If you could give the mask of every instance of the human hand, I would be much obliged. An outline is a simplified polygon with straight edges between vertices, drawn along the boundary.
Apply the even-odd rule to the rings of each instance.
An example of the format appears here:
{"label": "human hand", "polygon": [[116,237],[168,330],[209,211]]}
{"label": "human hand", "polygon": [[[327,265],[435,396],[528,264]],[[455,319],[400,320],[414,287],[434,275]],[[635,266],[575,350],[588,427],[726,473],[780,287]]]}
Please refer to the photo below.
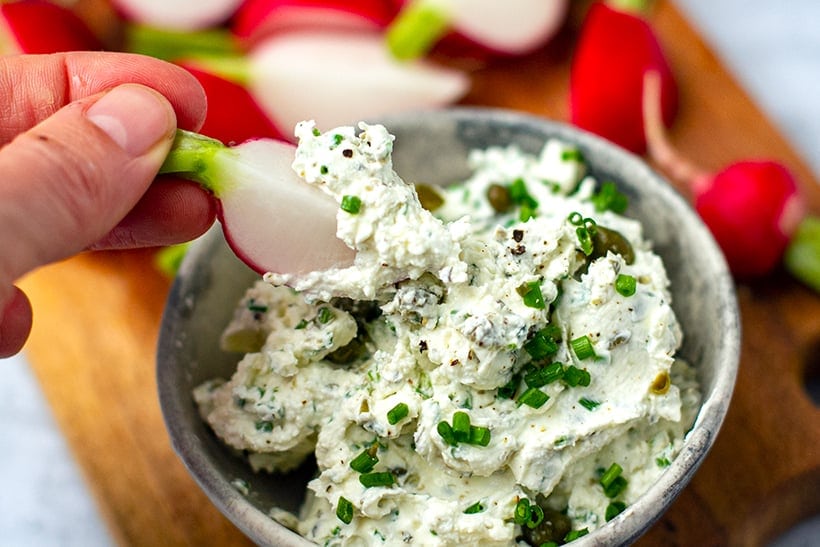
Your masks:
{"label": "human hand", "polygon": [[214,199],[193,183],[175,179],[154,179],[172,143],[176,127],[197,131],[205,118],[206,98],[197,81],[182,69],[152,58],[118,53],[74,52],[65,54],[0,58],[0,96],[5,97],[0,109],[0,305],[0,358],[19,352],[30,331],[32,316],[30,302],[14,282],[30,270],[88,249],[109,249],[172,244],[191,239],[204,232],[214,222]]}

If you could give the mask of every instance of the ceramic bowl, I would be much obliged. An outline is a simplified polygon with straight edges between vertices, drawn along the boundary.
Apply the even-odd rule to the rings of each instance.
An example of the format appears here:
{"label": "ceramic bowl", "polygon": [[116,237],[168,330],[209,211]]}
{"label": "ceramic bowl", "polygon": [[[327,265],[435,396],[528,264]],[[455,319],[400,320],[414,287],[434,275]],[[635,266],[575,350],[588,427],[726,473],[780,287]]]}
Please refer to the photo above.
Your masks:
{"label": "ceramic bowl", "polygon": [[[705,226],[684,200],[639,158],[605,141],[570,126],[512,112],[484,109],[452,109],[401,115],[379,120],[395,135],[394,168],[405,180],[443,183],[464,178],[468,173],[466,158],[471,149],[515,143],[529,153],[538,153],[546,138],[555,137],[578,146],[597,180],[613,180],[631,201],[626,214],[643,222],[645,233],[665,262],[671,282],[673,304],[685,335],[680,355],[696,365],[703,392],[702,408],[680,454],[659,480],[635,503],[609,523],[573,544],[627,545],[648,529],[662,514],[690,480],[714,442],[729,404],[737,372],[740,330],[734,286],[723,257]],[[256,276],[232,255],[217,228],[198,241],[188,254],[173,285],[162,322],[157,354],[157,373],[161,406],[173,446],[197,482],[218,508],[251,539],[261,545],[309,545],[307,541],[267,516],[272,506],[296,512],[313,469],[304,468],[286,475],[254,474],[240,458],[220,443],[201,419],[191,396],[192,389],[203,381],[217,377],[231,377],[238,356],[222,352],[218,346],[220,332],[227,325],[235,305]],[[247,494],[240,491],[235,484],[247,484]]]}

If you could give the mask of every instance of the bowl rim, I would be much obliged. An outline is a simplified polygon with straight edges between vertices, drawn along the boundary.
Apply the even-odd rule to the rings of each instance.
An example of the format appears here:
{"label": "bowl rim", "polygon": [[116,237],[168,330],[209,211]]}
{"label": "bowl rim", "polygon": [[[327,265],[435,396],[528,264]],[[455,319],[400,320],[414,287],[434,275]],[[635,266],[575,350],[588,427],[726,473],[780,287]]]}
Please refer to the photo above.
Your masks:
{"label": "bowl rim", "polygon": [[[598,136],[563,122],[503,108],[457,106],[441,109],[417,111],[381,117],[369,123],[382,123],[390,130],[391,124],[418,123],[422,121],[448,120],[458,122],[479,122],[505,126],[529,126],[539,133],[593,149],[616,162],[640,173],[665,200],[680,206],[680,215],[691,216],[705,246],[702,251],[715,265],[719,274],[714,280],[725,300],[720,307],[720,318],[725,331],[715,356],[716,368],[711,394],[703,399],[694,424],[685,438],[680,453],[649,489],[610,522],[572,544],[579,546],[629,544],[646,532],[664,513],[693,476],[710,450],[726,416],[734,388],[740,359],[740,320],[734,283],[722,254],[708,230],[680,194],[640,157]],[[218,509],[252,540],[261,545],[315,545],[277,522],[250,502],[214,469],[196,437],[177,417],[183,415],[183,402],[175,393],[172,370],[177,366],[174,348],[181,308],[185,306],[184,284],[196,271],[196,264],[223,238],[216,225],[189,250],[172,285],[162,319],[157,347],[157,383],[162,415],[174,449],[197,483]]]}

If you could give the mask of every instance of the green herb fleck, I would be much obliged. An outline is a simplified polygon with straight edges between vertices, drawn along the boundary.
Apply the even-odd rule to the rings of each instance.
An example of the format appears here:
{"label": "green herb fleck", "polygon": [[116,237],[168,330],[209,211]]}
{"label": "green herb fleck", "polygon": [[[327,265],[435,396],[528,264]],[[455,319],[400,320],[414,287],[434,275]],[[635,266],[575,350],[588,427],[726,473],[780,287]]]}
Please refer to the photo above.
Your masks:
{"label": "green herb fleck", "polygon": [[597,401],[584,397],[578,400],[580,404],[588,410],[591,411],[595,410],[601,403]]}
{"label": "green herb fleck", "polygon": [[636,291],[636,280],[633,276],[625,274],[620,274],[616,277],[615,286],[616,291],[623,296],[628,297],[634,295]]}
{"label": "green herb fleck", "polygon": [[551,397],[536,387],[531,387],[521,394],[518,399],[518,406],[525,404],[533,408],[537,409],[544,405]]}
{"label": "green herb fleck", "polygon": [[603,183],[599,191],[590,198],[597,212],[610,210],[616,213],[623,213],[628,206],[628,198],[617,189],[616,185],[613,182],[609,181]]}
{"label": "green herb fleck", "polygon": [[596,356],[592,343],[588,336],[584,335],[571,340],[570,344],[576,356],[580,360],[582,360]]}
{"label": "green herb fleck", "polygon": [[374,443],[370,448],[364,450],[352,460],[349,464],[351,468],[360,473],[367,473],[371,471],[379,460],[375,453],[378,445]]}
{"label": "green herb fleck", "polygon": [[350,214],[358,214],[360,211],[362,203],[360,197],[353,195],[344,195],[341,201],[340,208],[344,211]]}
{"label": "green herb fleck", "polygon": [[325,324],[331,321],[335,318],[335,314],[330,308],[326,307],[321,307],[318,312],[317,319],[321,324]]}
{"label": "green herb fleck", "polygon": [[294,328],[297,330],[300,330],[306,328],[308,324],[307,320],[303,318],[298,322]]}
{"label": "green herb fleck", "polygon": [[260,432],[268,433],[273,431],[274,426],[273,422],[268,420],[259,421],[255,422],[255,429]]}
{"label": "green herb fleck", "polygon": [[340,496],[338,500],[336,511],[336,517],[344,523],[349,525],[353,518],[353,504],[349,500],[342,496]]}
{"label": "green herb fleck", "polygon": [[388,411],[387,416],[388,423],[391,425],[394,425],[406,417],[409,413],[409,408],[407,404],[403,402],[396,405]]}
{"label": "green herb fleck", "polygon": [[579,530],[573,530],[566,534],[563,540],[565,544],[575,540],[588,534],[589,532],[588,528],[584,528]]}
{"label": "green herb fleck", "polygon": [[608,522],[614,518],[619,514],[625,510],[626,506],[625,502],[619,501],[614,501],[609,503],[605,511],[605,520]]}
{"label": "green herb fleck", "polygon": [[522,298],[526,306],[537,309],[545,309],[545,302],[541,290],[539,281],[530,281],[532,282],[525,283],[518,287],[517,291]]}
{"label": "green herb fleck", "polygon": [[392,473],[388,472],[371,472],[369,473],[364,473],[359,476],[360,483],[367,488],[371,487],[388,486],[394,485],[395,479]]}
{"label": "green herb fleck", "polygon": [[486,509],[480,501],[476,502],[468,507],[462,512],[465,514],[474,514],[482,512]]}

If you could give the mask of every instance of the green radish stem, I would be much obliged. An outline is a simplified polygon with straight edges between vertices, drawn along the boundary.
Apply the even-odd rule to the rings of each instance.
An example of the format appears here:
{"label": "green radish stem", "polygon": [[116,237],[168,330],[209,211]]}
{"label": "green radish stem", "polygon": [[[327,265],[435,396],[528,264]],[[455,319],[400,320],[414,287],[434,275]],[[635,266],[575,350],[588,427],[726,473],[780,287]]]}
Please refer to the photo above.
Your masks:
{"label": "green radish stem", "polygon": [[240,55],[240,49],[236,39],[227,29],[209,29],[197,31],[183,31],[159,28],[147,25],[133,24],[127,26],[125,30],[125,43],[128,51],[166,60],[171,61],[194,56],[215,56]]}
{"label": "green radish stem", "polygon": [[405,60],[412,60],[423,56],[450,30],[450,17],[440,9],[424,0],[415,0],[406,5],[389,27],[386,34],[388,49],[396,59]]}
{"label": "green radish stem", "polygon": [[183,178],[196,182],[212,192],[218,198],[224,189],[221,184],[220,170],[216,158],[221,155],[233,153],[231,149],[218,140],[194,132],[178,129],[170,151],[160,169],[158,174],[176,174]]}
{"label": "green radish stem", "polygon": [[796,231],[785,252],[784,263],[787,270],[796,278],[820,294],[820,217],[814,216],[806,216],[798,226]]}

